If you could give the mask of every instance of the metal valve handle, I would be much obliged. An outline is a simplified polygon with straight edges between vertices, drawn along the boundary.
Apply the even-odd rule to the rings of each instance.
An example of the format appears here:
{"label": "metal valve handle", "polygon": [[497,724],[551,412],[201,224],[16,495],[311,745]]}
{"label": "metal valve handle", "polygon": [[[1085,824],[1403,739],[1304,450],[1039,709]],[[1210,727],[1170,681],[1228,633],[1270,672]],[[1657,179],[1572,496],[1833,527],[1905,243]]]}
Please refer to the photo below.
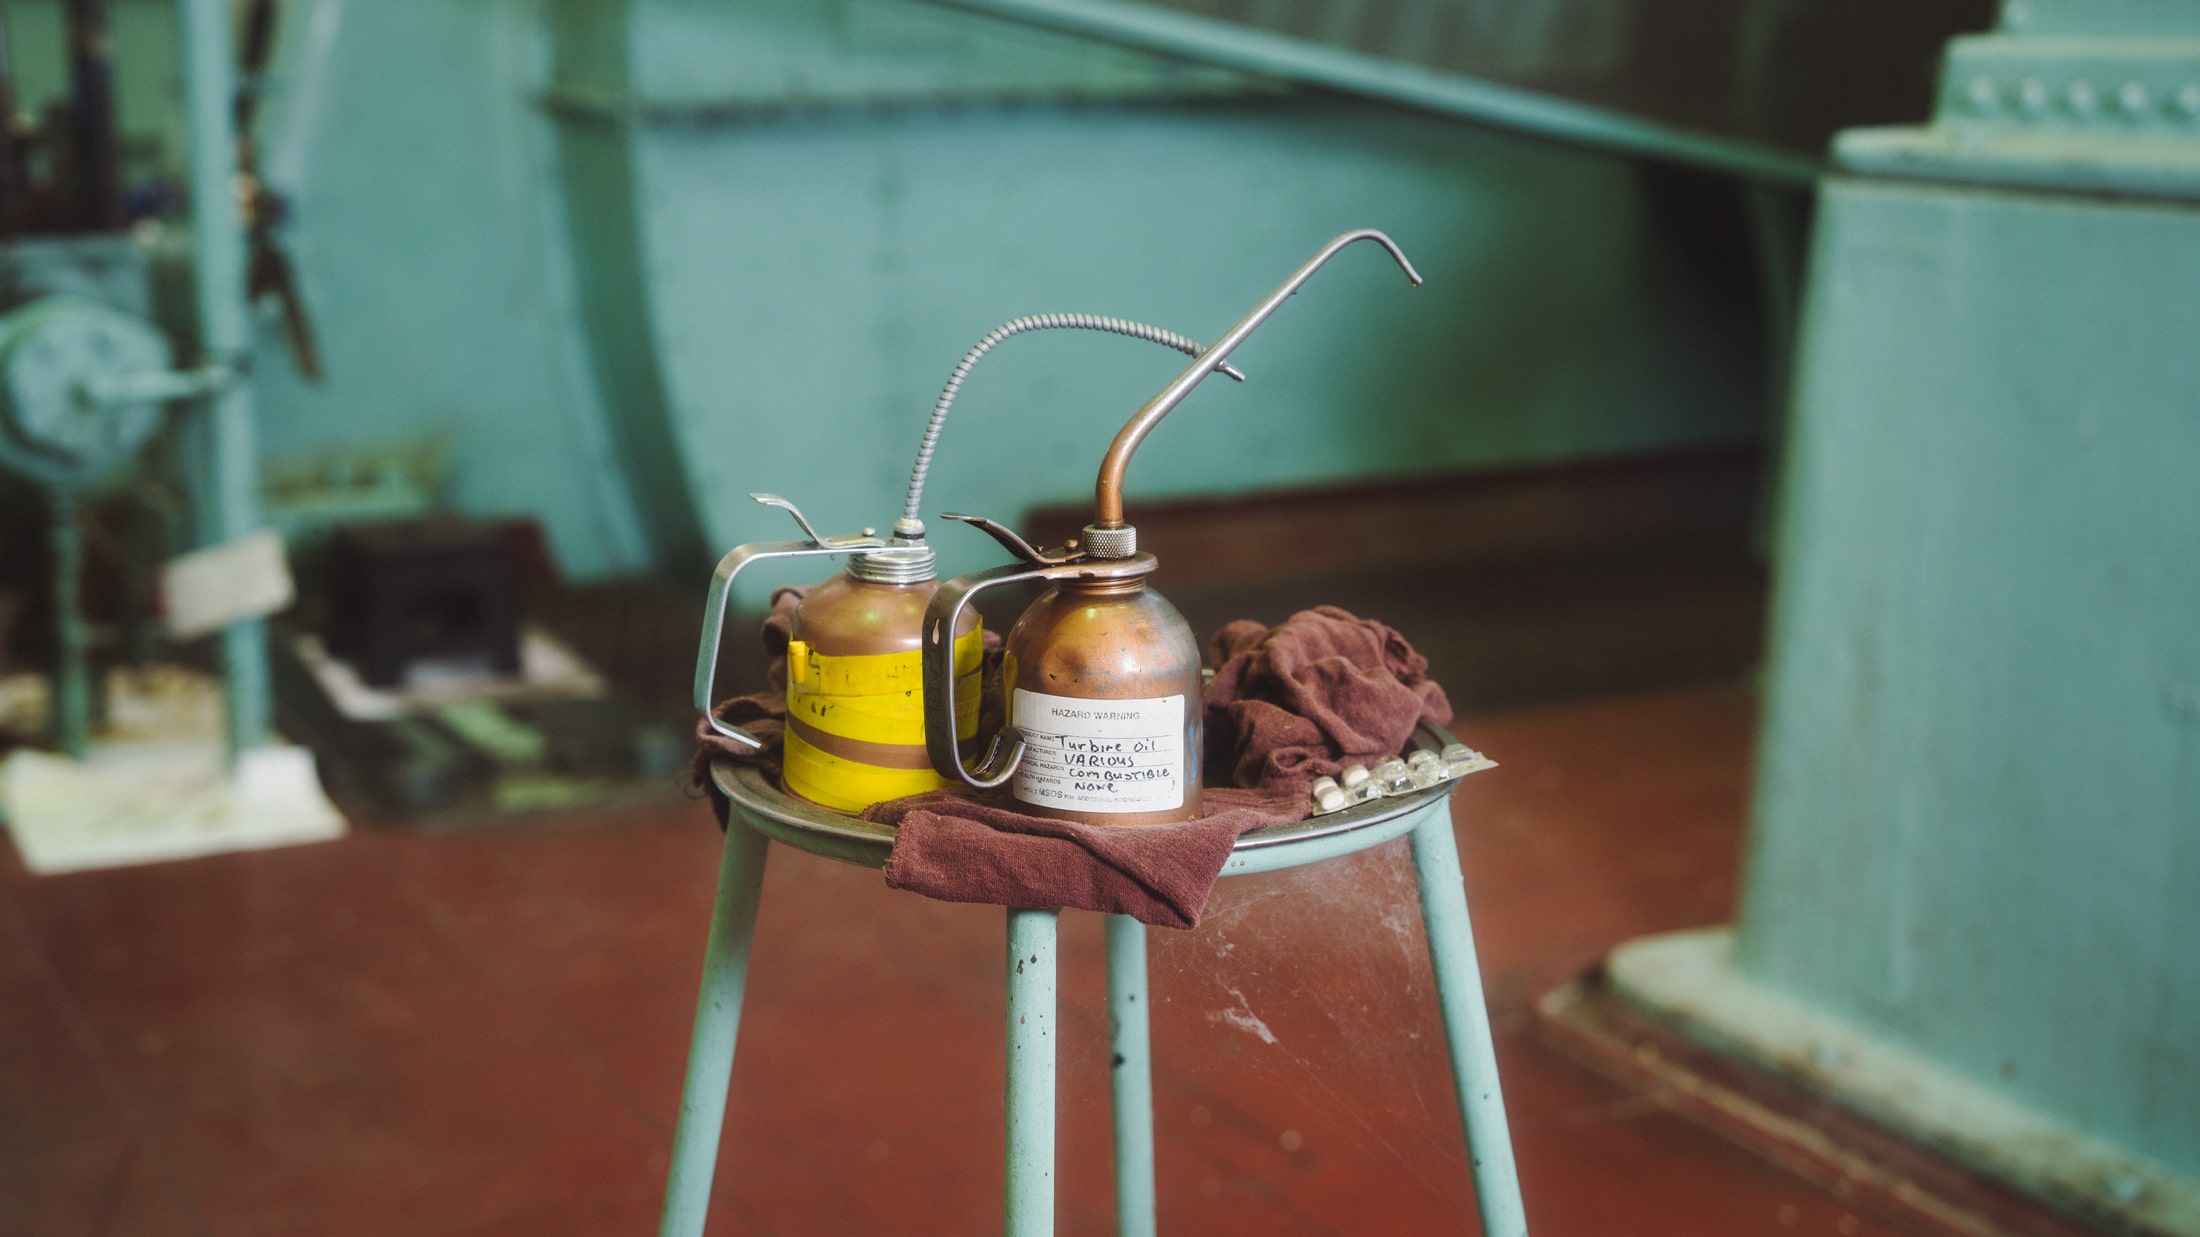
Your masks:
{"label": "metal valve handle", "polygon": [[694,682],[695,704],[714,733],[754,749],[762,749],[763,743],[750,734],[717,718],[714,712],[716,669],[724,619],[734,578],[747,566],[760,560],[840,556],[887,548],[889,543],[870,534],[830,538],[820,537],[792,503],[773,494],[751,494],[757,502],[786,509],[809,536],[807,540],[748,544],[737,547],[722,558],[715,569],[707,598]]}

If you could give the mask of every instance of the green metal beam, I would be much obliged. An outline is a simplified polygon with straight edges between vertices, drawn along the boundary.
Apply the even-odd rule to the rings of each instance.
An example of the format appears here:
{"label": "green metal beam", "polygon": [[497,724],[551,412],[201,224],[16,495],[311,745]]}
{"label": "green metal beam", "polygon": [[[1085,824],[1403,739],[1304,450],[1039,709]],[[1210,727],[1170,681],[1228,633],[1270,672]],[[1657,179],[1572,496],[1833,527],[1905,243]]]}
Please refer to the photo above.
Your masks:
{"label": "green metal beam", "polygon": [[930,0],[936,4],[1152,52],[1261,75],[1561,143],[1779,184],[1810,185],[1822,170],[1819,161],[1764,144],[1726,138],[1586,104],[1224,22],[1116,0]]}
{"label": "green metal beam", "polygon": [[[235,88],[228,11],[224,0],[181,0],[186,117],[189,125],[189,189],[195,296],[200,336],[200,363],[230,364],[249,369],[252,335],[245,281],[246,256],[243,223],[233,183],[237,165],[232,113]],[[243,381],[223,385],[195,410],[191,430],[200,440],[195,459],[201,470],[192,485],[201,545],[220,544],[247,535],[259,528],[258,471],[252,383]],[[229,625],[220,636],[226,695],[226,733],[232,756],[266,744],[272,728],[266,620],[252,617]]]}

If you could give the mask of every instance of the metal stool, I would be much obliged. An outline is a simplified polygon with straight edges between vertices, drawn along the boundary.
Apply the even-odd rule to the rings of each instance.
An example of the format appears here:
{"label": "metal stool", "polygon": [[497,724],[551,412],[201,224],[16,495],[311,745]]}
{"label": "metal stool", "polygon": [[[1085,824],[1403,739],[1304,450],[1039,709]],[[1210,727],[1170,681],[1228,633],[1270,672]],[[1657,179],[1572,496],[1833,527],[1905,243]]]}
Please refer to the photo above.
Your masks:
{"label": "metal stool", "polygon": [[[1352,854],[1410,832],[1422,911],[1483,1227],[1487,1237],[1524,1237],[1526,1229],[1455,841],[1446,802],[1452,782],[1297,823],[1260,830],[1240,838],[1222,875],[1272,871]],[[768,840],[847,862],[882,868],[894,830],[818,808],[783,794],[754,768],[720,761],[712,779],[731,802],[698,1006],[671,1161],[660,1237],[698,1237],[703,1232],[727,1097]],[[1056,948],[1057,910],[1009,908],[1007,914],[1006,1234],[1013,1237],[1052,1233],[1054,1212]],[[1122,1064],[1111,1073],[1118,1234],[1152,1235],[1156,1225],[1145,927],[1135,919],[1109,914],[1105,927],[1112,1050]],[[1434,750],[1453,740],[1442,730],[1424,725],[1415,741]]]}

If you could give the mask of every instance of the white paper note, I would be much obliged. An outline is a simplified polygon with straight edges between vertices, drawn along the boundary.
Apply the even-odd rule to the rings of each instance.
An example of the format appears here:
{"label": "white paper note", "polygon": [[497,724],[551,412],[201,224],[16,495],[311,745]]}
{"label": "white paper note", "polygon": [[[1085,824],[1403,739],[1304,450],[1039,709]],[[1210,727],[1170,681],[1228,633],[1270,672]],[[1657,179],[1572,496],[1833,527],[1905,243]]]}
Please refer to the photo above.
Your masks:
{"label": "white paper note", "polygon": [[1028,744],[1015,776],[1014,797],[1034,805],[1091,812],[1135,813],[1171,810],[1183,806],[1185,699],[1182,695],[1136,700],[1098,700],[1062,697],[1019,689],[1013,693],[1012,720]]}
{"label": "white paper note", "polygon": [[164,565],[162,572],[162,608],[172,635],[181,640],[194,639],[244,619],[265,616],[288,607],[296,594],[281,538],[271,530],[263,530],[232,541],[178,556]]}

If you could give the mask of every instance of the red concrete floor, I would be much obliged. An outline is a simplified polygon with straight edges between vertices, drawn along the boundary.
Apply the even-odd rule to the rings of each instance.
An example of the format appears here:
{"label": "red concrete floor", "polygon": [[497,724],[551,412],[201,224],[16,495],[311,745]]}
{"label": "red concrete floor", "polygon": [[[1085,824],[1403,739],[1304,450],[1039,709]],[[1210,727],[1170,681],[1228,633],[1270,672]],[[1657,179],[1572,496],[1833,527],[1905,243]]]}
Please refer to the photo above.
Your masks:
{"label": "red concrete floor", "polygon": [[[371,828],[320,846],[47,879],[0,859],[0,1235],[601,1234],[653,1232],[707,918],[718,836],[700,802],[666,802],[443,835]],[[1504,766],[1467,782],[1454,800],[1531,1224],[1537,1234],[1905,1233],[1574,1063],[1534,1037],[1530,1001],[1630,936],[1722,920],[1732,908],[1754,703],[1738,688],[1704,688],[1479,718],[1459,730]],[[1223,882],[1200,930],[1152,936],[1161,1223],[1167,1233],[1471,1233],[1471,1196],[1402,842],[1314,869]],[[798,1234],[998,1232],[1001,1160],[1002,914],[888,891],[876,874],[778,848],[771,858],[711,1232]],[[1065,915],[1059,1197],[1063,1233],[1111,1232],[1101,945],[1094,916]]]}

